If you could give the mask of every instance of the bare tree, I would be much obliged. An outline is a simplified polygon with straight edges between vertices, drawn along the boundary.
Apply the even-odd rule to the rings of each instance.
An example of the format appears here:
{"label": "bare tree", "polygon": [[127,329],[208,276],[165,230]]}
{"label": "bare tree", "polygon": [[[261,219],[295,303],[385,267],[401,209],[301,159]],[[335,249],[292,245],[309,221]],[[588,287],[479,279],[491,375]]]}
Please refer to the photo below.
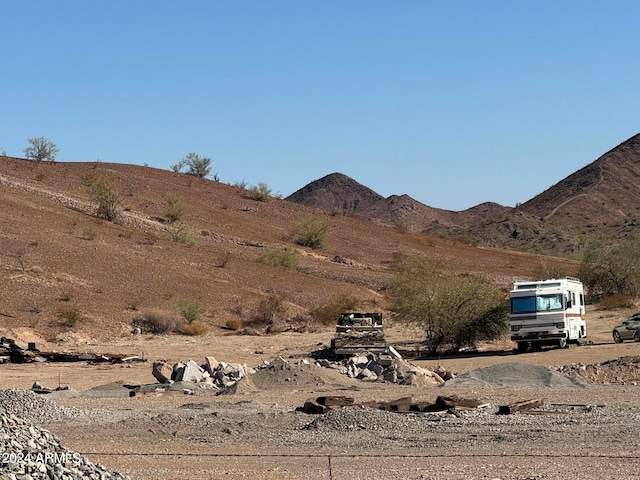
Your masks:
{"label": "bare tree", "polygon": [[37,161],[49,161],[54,162],[59,151],[56,145],[52,142],[44,137],[35,137],[28,140],[29,146],[24,150],[25,158]]}

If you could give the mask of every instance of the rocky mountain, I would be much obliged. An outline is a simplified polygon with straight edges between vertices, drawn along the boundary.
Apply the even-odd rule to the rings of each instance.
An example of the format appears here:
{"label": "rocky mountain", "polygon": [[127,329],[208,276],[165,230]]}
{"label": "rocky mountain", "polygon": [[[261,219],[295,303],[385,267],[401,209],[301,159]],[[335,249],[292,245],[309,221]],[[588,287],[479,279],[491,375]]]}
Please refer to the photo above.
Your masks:
{"label": "rocky mountain", "polygon": [[640,204],[640,133],[622,143],[594,161],[523,204],[512,208],[489,202],[458,212],[429,207],[406,195],[395,195],[385,198],[343,174],[335,173],[311,183],[289,196],[287,200],[329,211],[340,211],[346,215],[356,215],[383,225],[401,227],[410,230],[487,246],[515,249],[541,253],[567,255],[583,250],[594,234],[605,234],[614,241],[636,234]]}
{"label": "rocky mountain", "polygon": [[480,222],[487,217],[502,214],[512,209],[495,203],[485,203],[461,212],[457,212],[428,206],[407,195],[392,195],[386,198],[342,173],[332,173],[308,184],[286,198],[286,200],[334,213],[338,213],[350,216],[358,216],[382,225],[398,227],[418,232],[442,228],[467,228]]}

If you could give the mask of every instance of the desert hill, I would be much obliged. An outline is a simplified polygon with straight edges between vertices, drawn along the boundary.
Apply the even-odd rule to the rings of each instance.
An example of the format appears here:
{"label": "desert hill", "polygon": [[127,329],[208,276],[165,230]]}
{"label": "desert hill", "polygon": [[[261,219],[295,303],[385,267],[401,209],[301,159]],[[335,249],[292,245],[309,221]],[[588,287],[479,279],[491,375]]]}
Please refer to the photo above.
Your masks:
{"label": "desert hill", "polygon": [[[411,232],[403,228],[382,226],[356,217],[328,214],[318,209],[283,200],[256,201],[247,190],[192,176],[142,166],[102,163],[39,163],[17,158],[0,157],[0,318],[4,333],[27,327],[50,339],[61,334],[86,335],[90,338],[129,335],[132,318],[151,310],[171,311],[180,300],[195,299],[205,307],[204,322],[215,332],[232,318],[250,319],[259,302],[273,294],[285,300],[287,320],[346,294],[359,299],[361,309],[384,309],[389,263],[396,252],[431,256],[455,271],[487,274],[505,288],[513,279],[525,277],[537,270],[557,266],[574,272],[576,263],[551,257],[477,247]],[[123,216],[118,224],[98,219],[85,185],[87,178],[112,177],[123,196]],[[300,219],[319,214],[331,220],[331,229],[324,249],[312,250],[294,245],[288,235]],[[164,218],[167,192],[174,192],[187,207],[182,223],[193,231],[196,245],[190,246],[172,240],[167,233]],[[301,255],[300,265],[295,270],[269,266],[255,261],[260,252],[272,244],[296,247]],[[85,319],[72,327],[62,326],[57,314],[73,308]]]}
{"label": "desert hill", "polygon": [[406,195],[393,195],[385,198],[346,176],[335,173],[310,183],[287,198],[292,201],[330,211],[340,209],[346,214],[355,214],[379,224],[402,227],[410,230],[481,245],[557,255],[566,255],[582,251],[594,233],[603,233],[611,237],[613,241],[636,233],[638,212],[640,208],[640,133],[622,143],[594,161],[523,204],[512,208],[489,202],[458,212],[429,207]]}

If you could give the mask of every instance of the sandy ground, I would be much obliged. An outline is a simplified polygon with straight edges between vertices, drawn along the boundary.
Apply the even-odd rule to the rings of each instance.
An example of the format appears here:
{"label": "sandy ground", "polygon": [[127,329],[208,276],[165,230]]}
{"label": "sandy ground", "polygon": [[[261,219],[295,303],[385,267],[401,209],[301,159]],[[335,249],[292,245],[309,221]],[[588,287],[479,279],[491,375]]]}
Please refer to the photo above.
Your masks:
{"label": "sandy ground", "polygon": [[[297,375],[265,377],[241,384],[235,394],[187,396],[181,393],[154,393],[128,398],[120,385],[152,383],[151,361],[161,359],[173,362],[192,358],[201,362],[207,354],[227,362],[244,363],[252,367],[281,356],[294,365],[329,343],[331,331],[309,334],[286,333],[269,337],[207,335],[203,337],[133,336],[98,345],[85,341],[69,342],[67,350],[145,355],[149,362],[124,365],[90,365],[83,363],[6,364],[1,366],[0,388],[30,387],[36,380],[49,387],[69,384],[77,393],[57,396],[56,403],[92,410],[94,414],[46,424],[68,448],[87,454],[90,459],[138,479],[174,478],[203,479],[221,478],[390,479],[437,479],[640,478],[640,416],[640,387],[633,384],[553,388],[535,384],[528,387],[462,387],[454,388],[403,386],[381,382],[371,383],[350,379],[333,370],[312,365]],[[619,357],[640,355],[640,343],[613,344],[609,330],[620,319],[613,315],[599,315],[590,322],[589,338],[595,345],[520,354],[514,354],[508,341],[485,346],[481,352],[412,362],[432,370],[440,366],[459,374],[502,363],[516,362],[544,366],[597,363]],[[389,400],[410,396],[416,401],[431,401],[446,393],[489,402],[490,408],[456,417],[450,415],[402,414],[355,407],[317,416],[296,411],[306,399],[324,395],[348,395],[358,402]],[[544,398],[551,414],[496,416],[497,406],[538,397]],[[417,334],[393,327],[387,331],[389,338],[401,340]]]}

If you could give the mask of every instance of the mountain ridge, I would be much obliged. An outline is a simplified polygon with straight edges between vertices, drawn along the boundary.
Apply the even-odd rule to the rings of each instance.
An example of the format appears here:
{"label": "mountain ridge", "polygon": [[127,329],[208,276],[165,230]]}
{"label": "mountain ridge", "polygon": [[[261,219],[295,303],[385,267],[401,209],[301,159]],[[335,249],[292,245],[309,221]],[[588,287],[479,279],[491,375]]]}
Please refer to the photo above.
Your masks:
{"label": "mountain ridge", "polygon": [[[358,197],[358,215],[377,223],[470,242],[481,245],[563,255],[579,252],[587,247],[589,237],[601,229],[612,238],[623,238],[636,231],[627,224],[634,223],[640,209],[640,133],[624,141],[587,165],[517,207],[506,207],[494,202],[486,202],[462,211],[453,211],[431,207],[403,194],[384,197],[341,174],[331,174],[322,178],[323,197],[319,197],[316,182],[310,183],[287,198],[287,200],[328,210],[341,202],[343,189],[347,190],[351,202]],[[332,183],[335,175],[341,175],[339,182]],[[366,196],[358,193],[362,188],[366,189]],[[344,211],[348,215],[354,212]]]}

